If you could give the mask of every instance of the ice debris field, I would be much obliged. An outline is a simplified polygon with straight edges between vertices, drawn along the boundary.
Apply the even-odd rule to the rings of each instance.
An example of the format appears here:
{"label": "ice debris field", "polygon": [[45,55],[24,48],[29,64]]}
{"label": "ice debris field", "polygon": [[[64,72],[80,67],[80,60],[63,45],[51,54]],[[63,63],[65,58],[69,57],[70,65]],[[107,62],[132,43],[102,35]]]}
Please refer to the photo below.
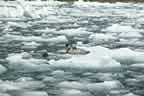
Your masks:
{"label": "ice debris field", "polygon": [[[142,3],[109,3],[87,2],[79,1],[71,3],[71,2],[46,1],[24,2],[2,2],[1,0],[0,5],[0,79],[0,96],[144,96],[144,38],[144,7]],[[76,43],[79,50],[68,53],[65,53],[65,45],[71,37],[78,43]],[[45,52],[49,53],[47,58],[45,58],[40,55]]]}

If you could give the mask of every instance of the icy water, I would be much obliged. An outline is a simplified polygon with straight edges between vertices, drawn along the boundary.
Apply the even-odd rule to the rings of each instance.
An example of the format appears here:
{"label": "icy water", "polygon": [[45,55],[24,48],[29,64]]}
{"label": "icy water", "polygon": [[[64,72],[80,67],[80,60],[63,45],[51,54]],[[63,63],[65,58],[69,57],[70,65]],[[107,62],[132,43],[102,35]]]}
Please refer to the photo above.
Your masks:
{"label": "icy water", "polygon": [[[3,96],[144,96],[144,76],[143,72],[144,64],[144,45],[143,41],[144,35],[144,8],[143,4],[122,3],[108,4],[110,3],[82,2],[76,2],[71,4],[65,3],[51,4],[51,6],[34,6],[35,12],[41,15],[45,18],[41,20],[36,20],[24,22],[20,21],[14,22],[0,22],[0,64],[8,70],[1,68],[0,75],[0,95]],[[47,67],[41,67],[41,65],[37,67],[26,61],[22,61],[17,57],[10,59],[6,59],[13,53],[20,54],[24,52],[24,51],[35,55],[31,58],[46,60],[48,62],[55,62],[51,59],[53,59],[58,61],[73,58],[80,58],[75,55],[71,55],[60,53],[58,52],[64,49],[64,44],[68,41],[66,40],[72,37],[78,42],[82,42],[81,46],[89,48],[95,47],[94,48],[99,51],[94,51],[97,56],[96,58],[108,50],[115,54],[115,50],[119,50],[116,54],[112,56],[112,59],[107,58],[102,60],[113,65],[113,62],[117,64],[115,68],[94,68],[90,67],[82,64],[76,66],[77,62],[72,65],[73,66],[64,64],[65,65],[55,65],[51,67],[46,66],[50,64],[43,65]],[[42,52],[40,51],[45,50],[46,48],[51,55],[47,58],[43,58],[39,56]],[[79,63],[81,63],[82,59],[79,59]],[[88,68],[88,70],[83,70],[83,68]],[[38,62],[40,61],[34,61],[34,64]],[[117,66],[119,67],[119,63],[121,65],[117,70]],[[87,59],[93,60],[92,57]],[[24,62],[24,65],[19,64]],[[25,62],[27,63],[25,66]],[[84,54],[81,55],[85,56]]]}

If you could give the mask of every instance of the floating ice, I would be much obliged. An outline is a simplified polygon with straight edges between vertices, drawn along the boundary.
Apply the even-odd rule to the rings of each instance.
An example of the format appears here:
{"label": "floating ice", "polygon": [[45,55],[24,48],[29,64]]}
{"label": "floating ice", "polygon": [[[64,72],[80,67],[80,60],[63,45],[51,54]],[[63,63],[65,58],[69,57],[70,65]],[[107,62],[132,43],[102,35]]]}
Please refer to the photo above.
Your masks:
{"label": "floating ice", "polygon": [[72,70],[70,69],[81,70],[97,71],[117,71],[119,70],[121,66],[120,63],[117,62],[110,57],[108,55],[108,50],[107,48],[99,47],[92,47],[94,48],[87,48],[87,50],[89,49],[90,53],[86,55],[75,56],[70,59],[64,60],[59,60],[54,63],[55,64],[51,64],[52,67],[54,68]]}
{"label": "floating ice", "polygon": [[105,86],[109,88],[110,89],[118,89],[122,88],[122,84],[118,81],[117,80],[115,81],[104,81],[103,85],[104,83],[104,87]]}
{"label": "floating ice", "polygon": [[118,49],[112,50],[111,51],[110,53],[112,54],[110,54],[112,58],[121,63],[122,64],[128,64],[137,63],[144,62],[143,57],[144,59],[144,53],[132,51],[131,49],[127,48],[122,48]]}
{"label": "floating ice", "polygon": [[79,83],[81,82],[71,81],[73,82],[67,81],[63,81],[65,82],[62,82],[57,85],[59,88],[72,89],[85,90],[86,88],[85,89],[85,84]]}
{"label": "floating ice", "polygon": [[9,56],[5,59],[8,60],[9,64],[8,62],[8,66],[10,69],[14,69],[20,71],[28,72],[41,71],[48,71],[49,69],[49,65],[48,65],[46,60],[41,59],[37,59],[31,58],[32,57],[28,54],[22,53],[18,54],[14,54],[11,56]]}
{"label": "floating ice", "polygon": [[29,5],[28,7],[27,4],[26,5],[25,1],[21,0],[22,1],[18,0],[17,1],[17,2],[21,8],[22,10],[23,8],[23,15],[24,17],[33,18],[39,18],[41,17],[37,14],[36,14],[34,9],[32,9],[34,8]]}
{"label": "floating ice", "polygon": [[23,77],[19,78],[15,81],[20,82],[29,81],[33,81],[33,78],[31,77]]}
{"label": "floating ice", "polygon": [[27,24],[20,22],[22,23],[13,22],[9,22],[8,21],[7,26],[12,27],[13,27],[26,28],[27,28]]}
{"label": "floating ice", "polygon": [[45,87],[45,84],[39,81],[31,80],[33,81],[15,81],[17,82],[9,81],[1,81],[0,84],[0,92],[6,92],[19,91],[27,89],[28,90],[34,90]]}
{"label": "floating ice", "polygon": [[115,43],[119,45],[122,46],[120,45],[125,46],[130,46],[134,47],[132,46],[137,47],[143,47],[144,45],[143,41],[140,41],[139,38],[124,38],[119,40],[121,41],[119,42],[117,42]]}
{"label": "floating ice", "polygon": [[3,67],[5,66],[0,65],[0,74],[1,74],[7,71],[7,68]]}
{"label": "floating ice", "polygon": [[6,93],[0,93],[0,96],[12,96]]}
{"label": "floating ice", "polygon": [[65,74],[65,72],[61,70],[57,70],[51,73],[55,78],[63,78]]}
{"label": "floating ice", "polygon": [[31,49],[29,48],[33,49],[36,48],[42,44],[37,43],[33,41],[31,42],[25,42],[21,43],[23,44],[22,48],[26,48]]}
{"label": "floating ice", "polygon": [[113,80],[113,74],[111,73],[98,73],[94,76],[98,77],[99,80],[104,81],[109,81]]}
{"label": "floating ice", "polygon": [[45,77],[44,77],[42,81],[44,82],[48,82],[53,83],[57,81],[58,80],[53,77],[49,77],[47,76]]}
{"label": "floating ice", "polygon": [[18,96],[48,96],[48,94],[44,91],[28,91],[20,93],[20,95]]}
{"label": "floating ice", "polygon": [[96,90],[97,90],[98,87],[104,87],[109,90],[115,89],[119,89],[123,86],[122,85],[119,81],[105,81],[101,83],[96,83],[88,84],[87,86],[88,88],[92,88]]}
{"label": "floating ice", "polygon": [[92,33],[85,30],[87,29],[83,28],[78,28],[76,29],[67,29],[53,32],[53,34],[57,34],[64,35],[70,37],[76,37],[74,36],[79,37],[85,37],[90,35]]}
{"label": "floating ice", "polygon": [[64,36],[59,36],[51,38],[43,38],[39,36],[25,36],[13,35],[7,34],[3,36],[4,39],[11,40],[22,41],[33,42],[31,41],[36,42],[45,42],[55,44],[59,43],[63,43],[67,42],[67,38]]}
{"label": "floating ice", "polygon": [[21,88],[17,86],[9,84],[5,82],[0,82],[0,92],[4,92],[17,90],[21,90]]}
{"label": "floating ice", "polygon": [[129,93],[122,96],[139,96],[132,93]]}
{"label": "floating ice", "polygon": [[103,96],[107,96],[107,93],[108,95],[110,91],[114,89],[120,89],[121,87],[121,83],[118,81],[105,81],[102,83],[92,83],[87,85],[86,87],[87,87],[89,92],[92,93],[97,96],[98,95]]}
{"label": "floating ice", "polygon": [[85,92],[79,90],[73,89],[69,90],[71,89],[67,90],[64,90],[62,94],[59,96],[91,96],[89,92],[89,94]]}
{"label": "floating ice", "polygon": [[134,64],[130,65],[131,68],[142,69],[144,69],[144,64],[142,63],[143,64],[139,63],[138,64]]}
{"label": "floating ice", "polygon": [[98,44],[107,43],[112,42],[116,40],[116,37],[113,36],[109,34],[96,33],[89,36],[90,43],[91,42]]}
{"label": "floating ice", "polygon": [[126,26],[118,24],[113,24],[113,25],[107,28],[102,30],[102,31],[109,32],[115,32],[113,33],[117,32],[115,33],[119,32],[117,33],[123,32],[121,33],[126,32],[132,32],[130,33],[135,32],[141,32],[143,31],[139,29],[135,29],[130,26]]}
{"label": "floating ice", "polygon": [[119,34],[118,38],[119,37],[124,38],[133,38],[131,39],[138,38],[142,38],[143,37],[142,34],[141,34],[138,32],[131,32],[131,29],[130,32],[123,33]]}
{"label": "floating ice", "polygon": [[54,68],[63,69],[77,70],[81,70],[98,71],[115,71],[119,69],[120,69],[121,65],[120,66],[119,61],[121,64],[125,64],[140,63],[144,62],[143,57],[144,59],[144,53],[136,52],[131,50],[127,48],[123,48],[110,50],[106,48],[100,47],[93,47],[91,48],[87,48],[85,49],[90,51],[90,53],[86,55],[80,55],[74,56],[70,59],[64,60],[59,60],[52,64],[50,65]]}

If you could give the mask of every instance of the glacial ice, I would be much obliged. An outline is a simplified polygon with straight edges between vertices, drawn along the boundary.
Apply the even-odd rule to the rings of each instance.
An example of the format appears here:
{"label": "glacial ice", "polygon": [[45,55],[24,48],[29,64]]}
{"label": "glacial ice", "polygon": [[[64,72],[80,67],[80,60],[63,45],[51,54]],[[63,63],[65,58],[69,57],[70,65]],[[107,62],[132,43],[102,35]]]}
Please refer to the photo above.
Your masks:
{"label": "glacial ice", "polygon": [[84,92],[79,90],[73,89],[69,89],[67,90],[63,90],[63,93],[59,96],[91,96],[90,93]]}
{"label": "glacial ice", "polygon": [[21,53],[19,54],[13,54],[7,57],[6,60],[8,60],[9,63],[7,64],[10,66],[7,66],[11,69],[14,69],[18,71],[30,72],[41,71],[48,71],[49,69],[49,65],[47,64],[48,62],[46,60],[42,59],[37,59],[31,58],[31,57],[28,53],[24,54],[26,53]]}
{"label": "glacial ice", "polygon": [[0,74],[2,74],[7,71],[7,68],[3,67],[5,66],[0,65]]}
{"label": "glacial ice", "polygon": [[111,54],[110,54],[112,58],[121,63],[122,64],[127,64],[138,63],[139,61],[139,63],[142,62],[143,62],[144,54],[139,52],[132,51],[131,49],[127,48],[119,48],[121,49],[117,49],[111,50]]}
{"label": "glacial ice", "polygon": [[51,38],[44,38],[37,36],[23,36],[15,35],[7,34],[2,37],[3,38],[9,40],[23,41],[28,42],[32,42],[30,41],[37,42],[44,42],[56,44],[59,43],[64,43],[68,41],[66,37],[64,36],[59,36]]}
{"label": "glacial ice", "polygon": [[85,30],[87,29],[83,28],[79,28],[77,29],[68,29],[62,30],[57,32],[57,34],[59,34],[71,37],[71,36],[84,37],[85,37],[91,34],[92,33]]}
{"label": "glacial ice", "polygon": [[6,93],[0,93],[0,96],[12,96]]}
{"label": "glacial ice", "polygon": [[103,31],[108,32],[121,33],[125,32],[125,33],[129,32],[133,33],[134,32],[142,32],[143,30],[133,28],[130,26],[123,25],[117,24],[113,24],[112,26],[108,27],[107,28],[102,30]]}
{"label": "glacial ice", "polygon": [[128,94],[123,95],[126,96],[139,96],[132,93],[128,93]]}
{"label": "glacial ice", "polygon": [[120,33],[118,37],[125,38],[129,38],[127,39],[131,38],[133,39],[136,38],[142,38],[143,37],[142,34],[141,34],[138,32],[131,32],[131,29],[130,32],[124,33]]}
{"label": "glacial ice", "polygon": [[131,68],[140,69],[144,69],[144,64],[142,63],[137,63],[139,64],[134,64],[130,65]]}
{"label": "glacial ice", "polygon": [[86,55],[73,56],[71,59],[65,60],[59,60],[57,61],[53,64],[51,64],[51,67],[57,68],[68,69],[86,70],[93,71],[117,71],[119,70],[121,66],[119,62],[116,61],[110,57],[109,57],[107,53],[108,53],[108,49],[101,47],[95,47],[91,48],[86,48],[91,50],[89,50],[90,52],[90,53]]}
{"label": "glacial ice", "polygon": [[79,82],[73,81],[74,82],[65,81],[60,83],[57,85],[59,88],[72,89],[83,90],[87,89],[86,88],[85,84],[83,84]]}
{"label": "glacial ice", "polygon": [[89,41],[93,43],[100,44],[104,43],[108,43],[112,42],[116,40],[116,37],[113,36],[109,34],[96,33],[89,36]]}
{"label": "glacial ice", "polygon": [[44,91],[28,91],[24,92],[21,92],[19,96],[48,96],[48,94]]}

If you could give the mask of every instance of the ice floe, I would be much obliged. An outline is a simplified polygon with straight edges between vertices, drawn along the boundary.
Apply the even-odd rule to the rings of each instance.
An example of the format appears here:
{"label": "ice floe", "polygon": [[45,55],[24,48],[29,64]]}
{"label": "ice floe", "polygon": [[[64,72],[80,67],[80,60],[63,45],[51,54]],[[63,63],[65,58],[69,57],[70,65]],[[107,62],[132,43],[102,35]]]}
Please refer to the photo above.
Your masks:
{"label": "ice floe", "polygon": [[48,96],[48,94],[44,91],[28,91],[24,92],[21,92],[19,96]]}
{"label": "ice floe", "polygon": [[143,37],[142,34],[141,34],[138,32],[126,32],[128,33],[123,33],[119,34],[119,37],[124,38],[133,38],[131,39],[138,38],[142,38]]}
{"label": "ice floe", "polygon": [[7,64],[10,66],[7,66],[11,69],[13,69],[26,72],[42,71],[48,71],[49,70],[49,66],[47,61],[43,59],[38,59],[32,58],[30,54],[28,53],[23,52],[25,53],[16,54],[12,54],[12,55],[7,57],[6,60],[8,60],[9,63]]}
{"label": "ice floe", "polygon": [[76,56],[71,58],[72,59],[64,60],[59,60],[57,61],[53,64],[50,65],[55,68],[70,69],[84,70],[95,71],[112,71],[116,70],[115,71],[120,69],[121,66],[119,62],[115,61],[115,60],[108,56],[107,51],[108,49],[101,47],[95,47],[91,49],[89,54],[85,55]]}
{"label": "ice floe", "polygon": [[37,42],[44,42],[56,44],[59,43],[64,43],[68,42],[67,38],[64,36],[59,36],[51,38],[43,38],[39,36],[25,36],[15,35],[7,34],[2,37],[5,39],[10,40],[23,41],[32,42],[30,41]]}
{"label": "ice floe", "polygon": [[131,32],[142,32],[142,30],[133,28],[130,26],[123,25],[117,24],[113,24],[113,25],[105,29],[103,29],[103,31],[110,32],[118,33],[122,33],[125,32],[125,33],[129,32],[133,33]]}
{"label": "ice floe", "polygon": [[72,89],[70,90],[63,90],[62,94],[59,96],[91,96],[91,94],[87,92],[79,91],[81,90]]}
{"label": "ice floe", "polygon": [[143,62],[144,54],[139,52],[132,51],[131,49],[127,48],[122,48],[118,49],[112,50],[110,56],[111,54],[112,58],[116,60],[122,64],[127,64],[138,63],[139,61],[139,63],[142,62]]}
{"label": "ice floe", "polygon": [[140,70],[138,69],[143,69],[144,68],[144,64],[143,63],[139,63],[137,64],[133,64],[129,66],[132,68],[134,68]]}
{"label": "ice floe", "polygon": [[74,82],[65,81],[60,83],[57,85],[57,86],[61,88],[69,89],[73,89],[84,90],[86,89],[85,85],[80,83],[81,82],[72,81]]}
{"label": "ice floe", "polygon": [[12,96],[6,93],[0,93],[0,96]]}
{"label": "ice floe", "polygon": [[96,33],[89,36],[89,41],[96,44],[109,43],[115,41],[117,38],[109,34]]}
{"label": "ice floe", "polygon": [[1,65],[0,66],[0,74],[1,74],[7,71],[7,68]]}

